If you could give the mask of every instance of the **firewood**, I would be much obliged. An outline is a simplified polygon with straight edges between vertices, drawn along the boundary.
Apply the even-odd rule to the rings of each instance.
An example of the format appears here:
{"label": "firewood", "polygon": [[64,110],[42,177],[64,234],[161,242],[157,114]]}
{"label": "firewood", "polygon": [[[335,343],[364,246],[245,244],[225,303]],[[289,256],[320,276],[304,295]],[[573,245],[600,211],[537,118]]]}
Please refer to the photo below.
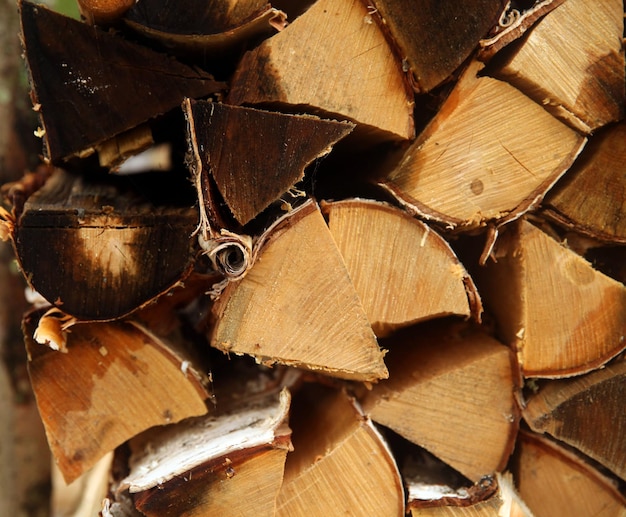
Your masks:
{"label": "firewood", "polygon": [[197,211],[191,205],[192,201],[175,206],[173,197],[166,206],[156,206],[150,199],[146,181],[110,177],[91,179],[57,170],[53,177],[35,194],[29,198],[18,221],[14,236],[16,252],[25,275],[34,289],[65,312],[86,320],[101,320],[119,318],[154,298],[185,277],[191,266],[194,255],[191,235],[197,223]]}
{"label": "firewood", "polygon": [[387,376],[383,356],[339,252],[317,206],[310,201],[287,216],[268,232],[264,243],[259,244],[258,257],[243,279],[229,284],[213,307],[215,325],[210,329],[212,345],[226,353],[249,354],[264,364],[280,363],[312,370],[347,379],[374,381]]}
{"label": "firewood", "polygon": [[120,18],[127,10],[133,6],[136,0],[77,0],[81,14],[90,24],[108,24]]}
{"label": "firewood", "polygon": [[32,338],[37,324],[36,315],[30,315],[24,322],[26,344],[29,355],[29,374],[50,447],[63,476],[69,484],[96,463],[105,454],[138,433],[150,427],[174,422],[208,412],[205,401],[209,396],[206,387],[208,382],[201,369],[171,341],[165,342],[135,322],[90,323],[76,324],[67,335],[67,354],[60,353],[38,344]]}
{"label": "firewood", "polygon": [[623,350],[626,345],[624,338],[626,327],[626,286],[597,271],[584,259],[527,221],[523,220],[510,228],[497,242],[493,261],[473,272],[485,305],[497,318],[501,340],[515,347],[522,370],[526,377],[561,377],[584,373],[600,366]]}
{"label": "firewood", "polygon": [[514,473],[516,484],[521,496],[536,517],[608,515],[623,517],[626,513],[626,499],[616,488],[610,480],[591,467],[581,458],[546,438],[526,432],[521,432],[516,447],[516,459]]}
{"label": "firewood", "polygon": [[479,317],[480,299],[471,279],[446,241],[422,222],[410,217],[403,211],[381,203],[362,200],[348,200],[324,204],[322,208],[329,222],[329,228],[346,264],[348,271],[374,331],[380,338],[398,328],[428,319],[449,315],[472,316]]}
{"label": "firewood", "polygon": [[364,411],[376,422],[386,426],[440,458],[474,482],[503,468],[511,453],[518,426],[518,411],[515,402],[516,378],[509,349],[482,331],[453,324],[444,320],[428,327],[418,326],[393,338],[388,355],[389,379],[376,385],[363,399]]}
{"label": "firewood", "polygon": [[563,442],[576,448],[613,471],[617,475],[626,480],[626,438],[623,405],[626,388],[626,363],[622,360],[586,375],[557,381],[551,381],[540,389],[529,401],[523,412],[524,418],[534,432],[548,433]]}
{"label": "firewood", "polygon": [[357,131],[373,133],[376,138],[400,140],[412,138],[414,134],[413,119],[413,97],[403,74],[400,62],[395,57],[383,34],[369,13],[366,5],[357,0],[319,0],[281,32],[266,40],[255,49],[245,54],[232,80],[228,102],[234,104],[269,104],[282,107],[286,111],[306,109],[330,118],[348,119],[357,123]]}
{"label": "firewood", "polygon": [[395,194],[411,210],[428,219],[433,219],[451,227],[476,227],[490,221],[503,222],[516,218],[536,205],[547,191],[572,163],[584,145],[585,139],[550,115],[538,105],[507,83],[488,77],[476,77],[482,65],[476,63],[469,67],[436,116],[410,147],[402,160],[383,185]]}
{"label": "firewood", "polygon": [[564,226],[592,238],[618,244],[626,244],[626,222],[623,217],[622,194],[626,189],[626,146],[624,142],[626,135],[626,123],[621,122],[599,131],[594,135],[579,158],[565,176],[558,182],[545,199],[543,214]]}
{"label": "firewood", "polygon": [[461,487],[456,489],[445,484],[432,484],[420,479],[407,478],[408,506],[411,512],[411,517],[534,517],[514,488],[511,473],[497,474],[493,478],[487,477],[468,488]]}
{"label": "firewood", "polygon": [[59,468],[54,464],[52,474],[52,485],[51,506],[52,514],[65,517],[83,517],[89,515],[98,515],[109,488],[109,475],[111,470],[113,458],[113,451],[103,457],[90,469],[70,484],[66,483]]}
{"label": "firewood", "polygon": [[141,35],[151,39],[178,55],[197,55],[203,58],[232,56],[233,52],[240,51],[249,42],[253,42],[260,38],[269,36],[276,30],[282,30],[286,25],[286,14],[274,8],[264,0],[252,0],[242,1],[228,0],[173,2],[166,0],[142,0],[136,2],[125,14],[123,21],[129,28]]}
{"label": "firewood", "polygon": [[322,516],[337,515],[380,515],[400,517],[404,515],[404,497],[399,472],[386,442],[372,423],[362,412],[356,403],[343,392],[320,386],[307,386],[294,401],[294,413],[290,421],[293,431],[294,452],[288,455],[283,483],[277,501],[276,517],[300,515]]}
{"label": "firewood", "polygon": [[373,9],[379,12],[385,27],[399,47],[400,53],[406,61],[413,78],[414,87],[418,92],[431,90],[449,78],[477,47],[480,40],[495,26],[507,3],[502,0],[475,0],[471,3],[450,1],[439,2],[435,4],[425,1],[414,1],[409,4],[400,0],[375,0]]}
{"label": "firewood", "polygon": [[291,431],[287,423],[290,400],[289,392],[284,390],[279,394],[243,398],[238,405],[222,407],[220,414],[197,418],[144,433],[131,442],[130,474],[120,483],[119,490],[129,489],[137,507],[144,515],[158,517],[167,516],[246,515],[275,516],[276,500],[282,481],[286,455],[291,447],[290,437]]}
{"label": "firewood", "polygon": [[592,132],[600,127],[623,118],[625,97],[624,54],[622,40],[624,29],[624,8],[621,0],[603,0],[591,4],[584,0],[568,0],[548,14],[529,32],[523,43],[515,48],[498,71],[498,76],[506,79],[557,116],[578,130],[587,133]]}
{"label": "firewood", "polygon": [[19,0],[22,38],[32,86],[31,99],[41,121],[40,133],[44,138],[44,152],[47,158],[55,162],[68,156],[92,152],[94,146],[178,106],[185,97],[202,97],[216,93],[224,88],[224,84],[214,81],[211,75],[147,48],[54,12],[45,7]]}
{"label": "firewood", "polygon": [[186,101],[184,107],[190,130],[191,145],[200,163],[194,165],[194,174],[211,174],[224,200],[237,221],[243,225],[250,221],[304,177],[304,168],[314,160],[330,152],[335,143],[353,130],[354,124],[322,119],[308,115],[289,115],[202,101]]}

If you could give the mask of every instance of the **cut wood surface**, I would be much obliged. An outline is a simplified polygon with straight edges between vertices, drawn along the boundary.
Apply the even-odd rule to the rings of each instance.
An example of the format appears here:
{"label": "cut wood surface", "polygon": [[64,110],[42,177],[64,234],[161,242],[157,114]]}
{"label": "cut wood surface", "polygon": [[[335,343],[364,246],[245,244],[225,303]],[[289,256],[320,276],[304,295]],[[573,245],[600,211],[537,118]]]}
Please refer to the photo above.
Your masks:
{"label": "cut wood surface", "polygon": [[348,379],[374,381],[387,376],[383,356],[340,254],[317,205],[309,202],[286,218],[280,227],[271,232],[261,249],[256,261],[243,279],[229,284],[212,309],[217,320],[211,331],[211,341],[213,346],[227,353],[247,354],[266,364],[280,363],[321,372]]}
{"label": "cut wood surface", "polygon": [[588,133],[608,123],[623,118],[625,97],[623,36],[624,28],[624,8],[622,0],[601,0],[591,3],[585,0],[568,0],[544,17],[528,34],[521,45],[517,46],[497,73],[499,77],[505,78],[554,114],[582,132]]}
{"label": "cut wood surface", "polygon": [[283,483],[277,501],[277,517],[304,515],[324,517],[332,515],[379,515],[403,517],[404,513],[404,497],[400,475],[390,450],[379,432],[350,397],[344,393],[319,386],[313,386],[301,393],[292,420],[294,452],[288,455]]}
{"label": "cut wood surface", "polygon": [[573,446],[610,469],[626,481],[626,417],[624,413],[623,402],[626,395],[626,362],[621,360],[586,375],[557,381],[551,381],[540,389],[529,401],[523,412],[524,418],[534,431],[548,433],[561,441]]}
{"label": "cut wood surface", "polygon": [[248,515],[275,516],[277,496],[282,483],[286,454],[291,448],[290,436],[291,431],[287,423],[291,396],[287,390],[255,397],[242,393],[238,404],[222,406],[219,414],[190,419],[177,425],[151,431],[141,435],[131,442],[130,474],[120,482],[119,490],[129,490],[143,515],[158,517],[165,516]]}
{"label": "cut wood surface", "polygon": [[304,177],[304,168],[314,160],[330,152],[334,144],[349,133],[355,127],[351,123],[320,119],[310,115],[291,115],[202,101],[185,103],[185,110],[190,129],[193,148],[198,150],[200,163],[194,174],[211,174],[224,200],[239,223],[246,224]]}
{"label": "cut wood surface", "polygon": [[200,70],[178,62],[170,57],[54,12],[45,7],[23,1],[19,1],[23,42],[31,80],[31,99],[41,118],[41,134],[44,138],[44,152],[50,160],[57,161],[70,155],[87,152],[96,145],[178,106],[186,96],[194,97],[210,95],[219,91],[224,85],[213,80],[212,76]]}
{"label": "cut wood surface", "polygon": [[31,286],[49,301],[71,315],[89,320],[103,320],[117,318],[131,312],[168,289],[187,274],[193,259],[193,242],[191,235],[197,223],[197,210],[191,206],[155,205],[146,195],[148,185],[136,179],[110,178],[91,179],[57,170],[53,178],[34,195],[29,198],[19,219],[15,237],[15,248],[22,268]]}
{"label": "cut wood surface", "polygon": [[408,3],[401,0],[375,0],[372,5],[381,15],[384,25],[399,48],[399,52],[406,61],[413,76],[414,86],[417,91],[428,91],[449,79],[452,74],[470,55],[477,47],[480,39],[485,37],[496,24],[507,3],[502,0],[476,0],[460,3],[453,0],[446,0],[435,3],[424,0],[416,0]]}
{"label": "cut wood surface", "polygon": [[36,343],[32,339],[37,321],[32,314],[24,323],[26,344],[29,357],[29,374],[51,450],[66,481],[71,482],[96,463],[102,456],[140,432],[150,427],[174,422],[208,412],[204,401],[210,396],[206,389],[207,379],[200,369],[178,350],[133,322],[91,323],[75,325],[67,335],[67,353],[61,353]]}
{"label": "cut wood surface", "polygon": [[560,224],[592,238],[599,239],[613,243],[626,244],[626,222],[624,202],[624,193],[626,189],[626,123],[622,122],[597,132],[567,174],[558,182],[545,199],[545,214]]}
{"label": "cut wood surface", "polygon": [[435,117],[410,147],[397,167],[383,185],[396,194],[407,207],[427,219],[433,219],[452,227],[475,227],[491,220],[508,220],[513,219],[537,204],[545,193],[570,166],[584,145],[585,139],[549,114],[538,105],[509,84],[489,77],[476,77],[481,65],[476,63],[468,69]]}
{"label": "cut wood surface", "polygon": [[450,315],[479,317],[480,300],[472,281],[446,241],[422,222],[409,216],[402,210],[377,202],[356,199],[324,204],[322,208],[328,220],[330,230],[345,262],[350,276],[374,330],[379,337],[388,334],[395,329],[428,319]]}
{"label": "cut wood surface", "polygon": [[465,328],[463,324],[442,324],[438,322],[430,327],[418,326],[410,331],[390,339],[387,364],[390,372],[389,379],[376,385],[363,399],[364,411],[376,422],[386,426],[440,458],[474,482],[503,468],[511,453],[518,426],[518,410],[514,399],[517,381],[510,350],[482,331]]}
{"label": "cut wood surface", "polygon": [[610,480],[591,467],[577,456],[546,439],[536,435],[522,432],[516,447],[516,463],[514,474],[519,492],[535,517],[587,517],[591,515],[601,515],[621,517],[626,516],[626,499],[615,487]]}
{"label": "cut wood surface", "polygon": [[524,219],[498,240],[494,253],[495,261],[489,261],[485,268],[478,268],[474,275],[485,305],[496,316],[503,341],[514,346],[524,375],[528,377],[561,377],[584,373],[598,367],[616,355],[626,347],[624,337],[626,330],[626,286],[597,271],[584,259]]}
{"label": "cut wood surface", "polygon": [[375,132],[378,139],[408,139],[414,137],[413,116],[413,98],[401,68],[383,34],[371,17],[365,4],[357,0],[317,0],[307,11],[292,22],[286,29],[270,38],[243,57],[233,78],[228,100],[231,104],[270,104],[283,107],[287,111],[306,109],[327,117],[353,120],[362,129]]}

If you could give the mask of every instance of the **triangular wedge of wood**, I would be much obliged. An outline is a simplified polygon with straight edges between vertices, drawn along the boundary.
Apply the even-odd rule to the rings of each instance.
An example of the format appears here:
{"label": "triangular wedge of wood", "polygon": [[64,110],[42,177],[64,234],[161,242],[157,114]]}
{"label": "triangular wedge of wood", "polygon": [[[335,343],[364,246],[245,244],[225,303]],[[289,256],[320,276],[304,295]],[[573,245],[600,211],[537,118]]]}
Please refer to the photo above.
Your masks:
{"label": "triangular wedge of wood", "polygon": [[379,338],[397,329],[424,320],[451,315],[480,318],[480,299],[471,279],[446,241],[437,233],[420,221],[411,217],[401,210],[378,202],[355,199],[323,204],[322,209],[328,220],[329,228],[345,262],[350,276],[374,330]]}
{"label": "triangular wedge of wood", "polygon": [[497,318],[502,340],[515,347],[524,377],[561,377],[584,373],[598,367],[626,348],[626,287],[619,282],[597,271],[587,261],[528,221],[522,220],[513,226],[498,240],[493,261],[489,261],[485,267],[477,269],[474,276],[485,303]]}
{"label": "triangular wedge of wood", "polygon": [[383,356],[338,249],[317,205],[309,202],[285,217],[281,224],[268,234],[265,244],[261,245],[255,262],[242,280],[230,283],[215,304],[213,311],[216,322],[210,331],[212,345],[227,353],[248,354],[265,364],[282,363],[349,379],[374,381],[387,376]]}

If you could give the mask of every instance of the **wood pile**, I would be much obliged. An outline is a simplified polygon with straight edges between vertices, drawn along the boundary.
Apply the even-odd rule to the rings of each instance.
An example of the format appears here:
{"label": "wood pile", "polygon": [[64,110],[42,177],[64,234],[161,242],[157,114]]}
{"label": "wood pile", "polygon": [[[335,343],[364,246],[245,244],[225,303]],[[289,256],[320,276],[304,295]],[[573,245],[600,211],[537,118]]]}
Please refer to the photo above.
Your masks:
{"label": "wood pile", "polygon": [[11,241],[33,305],[22,319],[29,375],[54,462],[52,509],[55,515],[115,517],[241,515],[495,516],[626,515],[626,340],[626,147],[623,2],[614,0],[318,1],[269,4],[259,1],[80,0],[80,21],[25,0],[18,1],[22,43],[42,145],[40,165],[3,189],[0,236]]}

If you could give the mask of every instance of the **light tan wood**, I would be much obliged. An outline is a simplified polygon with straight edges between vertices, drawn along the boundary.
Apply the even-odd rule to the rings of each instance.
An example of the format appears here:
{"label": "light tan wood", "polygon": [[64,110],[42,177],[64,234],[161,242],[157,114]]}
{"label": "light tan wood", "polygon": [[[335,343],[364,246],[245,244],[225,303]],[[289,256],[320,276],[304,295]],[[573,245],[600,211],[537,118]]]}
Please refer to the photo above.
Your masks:
{"label": "light tan wood", "polygon": [[38,344],[32,340],[34,316],[25,321],[25,336],[29,359],[29,374],[51,450],[66,482],[70,483],[91,467],[104,455],[136,434],[150,427],[174,422],[208,412],[204,401],[210,396],[206,389],[207,380],[200,369],[170,343],[164,341],[134,322],[104,323],[84,323],[73,326],[67,334],[67,353],[60,353]]}
{"label": "light tan wood", "polygon": [[363,402],[364,410],[376,422],[389,427],[412,442],[428,450],[474,482],[503,468],[511,452],[518,425],[518,411],[515,403],[516,379],[510,350],[483,332],[443,320],[427,326],[421,325],[398,337],[391,343],[387,361],[391,378],[380,383],[365,395]]}
{"label": "light tan wood", "polygon": [[282,481],[286,455],[291,448],[290,436],[291,430],[287,423],[291,394],[286,390],[254,396],[242,388],[238,402],[222,405],[219,414],[190,419],[175,425],[149,431],[131,441],[130,473],[119,485],[120,490],[128,489],[141,513],[151,517],[179,516],[198,517],[210,515],[254,515],[271,517],[275,514],[276,500]]}
{"label": "light tan wood", "polygon": [[575,447],[613,471],[617,475],[626,481],[626,417],[623,406],[626,395],[626,362],[621,360],[586,375],[557,381],[551,381],[540,389],[538,393],[531,398],[523,412],[524,418],[535,432],[548,433],[563,442]]}
{"label": "light tan wood", "polygon": [[283,224],[271,231],[253,266],[242,280],[228,285],[213,308],[216,320],[211,337],[212,345],[227,353],[248,354],[265,364],[282,363],[348,379],[374,381],[387,376],[383,356],[341,257],[317,205],[309,203],[285,218]]}
{"label": "light tan wood", "polygon": [[588,133],[608,123],[621,119],[624,112],[624,54],[622,46],[624,9],[621,0],[602,0],[591,2],[584,0],[567,0],[543,18],[529,33],[523,44],[516,49],[497,73],[575,128]]}
{"label": "light tan wood", "polygon": [[319,387],[310,389],[294,401],[299,410],[292,418],[294,452],[289,454],[285,468],[285,478],[277,500],[277,517],[288,517],[299,515],[326,517],[332,515],[379,515],[403,517],[404,513],[404,498],[401,478],[392,455],[384,439],[371,422],[345,393]]}
{"label": "light tan wood", "polygon": [[448,315],[471,316],[479,317],[480,305],[479,297],[471,279],[447,242],[427,225],[396,208],[377,202],[362,200],[348,200],[323,205],[323,210],[328,220],[329,227],[348,269],[350,276],[374,330],[379,337],[386,335],[394,330],[420,321]]}
{"label": "light tan wood", "polygon": [[622,122],[610,126],[594,135],[579,158],[570,170],[545,198],[546,214],[561,224],[593,238],[621,244],[626,243],[626,218],[624,218],[623,195],[626,190],[626,123]]}
{"label": "light tan wood", "polygon": [[529,433],[522,432],[516,447],[516,466],[514,472],[516,483],[521,496],[536,517],[586,517],[592,515],[602,515],[620,517],[626,516],[626,499],[617,490],[610,480],[603,476],[578,457],[548,440]]}
{"label": "light tan wood", "polygon": [[496,316],[503,341],[515,347],[522,370],[527,377],[562,377],[587,372],[602,365],[626,347],[624,337],[626,329],[626,286],[597,271],[584,259],[555,240],[527,221],[521,221],[497,241],[494,255],[495,261],[489,261],[485,268],[476,269],[475,278],[487,309]]}
{"label": "light tan wood", "polygon": [[395,57],[383,34],[368,12],[367,6],[358,0],[319,0],[283,30],[244,56],[233,78],[228,101],[235,104],[279,103],[283,106],[328,114],[332,117],[354,121],[362,129],[375,131],[380,138],[407,139],[414,137],[413,118],[413,96],[403,74],[400,61]]}
{"label": "light tan wood", "polygon": [[410,147],[397,167],[390,175],[385,185],[411,209],[424,217],[442,222],[451,227],[476,227],[492,220],[500,221],[513,219],[537,204],[545,193],[569,167],[584,145],[585,139],[549,114],[534,102],[507,83],[488,77],[476,77],[481,65],[475,62],[467,71],[435,117]]}

